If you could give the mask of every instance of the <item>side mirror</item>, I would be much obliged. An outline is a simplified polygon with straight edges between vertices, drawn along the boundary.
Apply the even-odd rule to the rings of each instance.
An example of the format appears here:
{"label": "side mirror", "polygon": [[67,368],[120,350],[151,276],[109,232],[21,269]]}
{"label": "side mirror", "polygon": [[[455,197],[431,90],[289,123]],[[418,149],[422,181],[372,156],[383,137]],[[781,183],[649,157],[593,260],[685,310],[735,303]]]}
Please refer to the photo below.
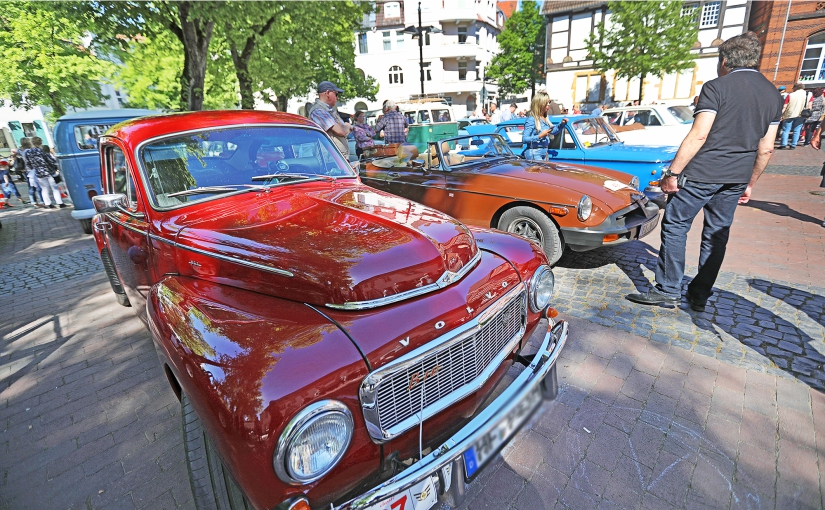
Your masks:
{"label": "side mirror", "polygon": [[127,199],[125,194],[105,194],[92,197],[93,204],[97,213],[103,214],[104,213],[123,211],[127,209],[128,205]]}

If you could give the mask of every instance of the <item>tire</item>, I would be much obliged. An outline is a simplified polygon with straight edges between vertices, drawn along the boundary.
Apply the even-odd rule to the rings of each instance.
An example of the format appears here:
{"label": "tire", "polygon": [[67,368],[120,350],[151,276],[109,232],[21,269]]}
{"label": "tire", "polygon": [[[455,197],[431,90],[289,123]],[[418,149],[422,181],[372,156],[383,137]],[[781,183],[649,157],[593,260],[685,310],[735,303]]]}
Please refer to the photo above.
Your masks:
{"label": "tire", "polygon": [[201,510],[251,510],[252,507],[222,463],[210,440],[203,429],[199,418],[185,392],[181,392],[182,423],[185,452],[191,487],[196,509]]}
{"label": "tire", "polygon": [[536,242],[541,245],[551,266],[556,264],[562,255],[564,248],[564,244],[557,227],[548,216],[541,211],[531,207],[519,206],[510,209],[503,213],[499,221],[498,228],[504,231],[511,232]]}
{"label": "tire", "polygon": [[82,229],[85,234],[92,234],[92,226],[91,222],[92,220],[90,217],[89,219],[85,219],[79,220]]}

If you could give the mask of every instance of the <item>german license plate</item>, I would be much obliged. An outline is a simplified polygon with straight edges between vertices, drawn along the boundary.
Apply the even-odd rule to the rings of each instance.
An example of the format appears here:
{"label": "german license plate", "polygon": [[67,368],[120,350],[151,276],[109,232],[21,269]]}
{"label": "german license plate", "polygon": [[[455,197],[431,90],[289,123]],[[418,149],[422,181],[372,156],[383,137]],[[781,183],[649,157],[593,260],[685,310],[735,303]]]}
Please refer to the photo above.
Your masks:
{"label": "german license plate", "polygon": [[[370,507],[366,510],[429,510],[437,503],[438,497],[436,490],[435,480],[437,480],[437,475],[432,475],[410,488],[376,505]],[[452,471],[452,464],[450,464],[442,469],[443,476],[446,482],[451,479]],[[449,490],[449,485],[444,490]]]}
{"label": "german license plate", "polygon": [[658,214],[657,216],[643,224],[640,228],[639,234],[638,238],[641,238],[647,235],[654,230],[658,223]]}
{"label": "german license plate", "polygon": [[515,408],[482,437],[473,444],[463,455],[467,479],[472,478],[485,464],[491,458],[496,455],[503,445],[513,433],[517,431],[530,414],[541,401],[541,394],[537,387],[523,398]]}

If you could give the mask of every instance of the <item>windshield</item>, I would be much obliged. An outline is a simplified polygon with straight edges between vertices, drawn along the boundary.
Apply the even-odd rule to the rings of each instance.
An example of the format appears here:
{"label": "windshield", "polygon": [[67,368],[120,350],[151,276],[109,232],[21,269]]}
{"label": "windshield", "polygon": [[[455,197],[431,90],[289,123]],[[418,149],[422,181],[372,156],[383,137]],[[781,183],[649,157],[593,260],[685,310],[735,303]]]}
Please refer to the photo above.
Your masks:
{"label": "windshield", "polygon": [[584,148],[588,148],[602,145],[611,144],[620,141],[618,137],[611,127],[606,122],[604,118],[600,117],[590,117],[572,121],[568,127],[575,132],[580,143]]}
{"label": "windshield", "polygon": [[313,178],[326,178],[355,177],[355,173],[326,136],[318,130],[298,127],[261,126],[209,130],[164,139],[145,145],[139,154],[150,200],[154,206],[162,208],[174,207],[212,198],[223,194],[261,188],[268,185],[294,183]]}
{"label": "windshield", "polygon": [[682,124],[688,124],[693,123],[693,111],[689,107],[683,106],[674,106],[672,107],[668,107],[668,111]]}
{"label": "windshield", "polygon": [[[515,157],[505,140],[499,134],[481,134],[476,135],[446,139],[439,142],[438,156],[445,164],[449,168],[475,162],[482,159],[486,160],[507,157]],[[435,144],[431,144],[430,151],[435,153]]]}

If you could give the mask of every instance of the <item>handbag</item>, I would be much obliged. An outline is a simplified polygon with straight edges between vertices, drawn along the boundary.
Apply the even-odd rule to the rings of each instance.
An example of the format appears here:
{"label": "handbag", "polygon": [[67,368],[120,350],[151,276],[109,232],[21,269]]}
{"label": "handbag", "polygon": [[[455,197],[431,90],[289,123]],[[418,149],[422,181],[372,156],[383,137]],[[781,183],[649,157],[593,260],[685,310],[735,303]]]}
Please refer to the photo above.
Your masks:
{"label": "handbag", "polygon": [[60,171],[56,172],[55,172],[52,176],[55,182],[55,183],[60,184],[63,180],[59,172]]}
{"label": "handbag", "polygon": [[808,118],[812,116],[812,110],[809,108],[804,108],[800,113],[800,117],[804,118]]}

